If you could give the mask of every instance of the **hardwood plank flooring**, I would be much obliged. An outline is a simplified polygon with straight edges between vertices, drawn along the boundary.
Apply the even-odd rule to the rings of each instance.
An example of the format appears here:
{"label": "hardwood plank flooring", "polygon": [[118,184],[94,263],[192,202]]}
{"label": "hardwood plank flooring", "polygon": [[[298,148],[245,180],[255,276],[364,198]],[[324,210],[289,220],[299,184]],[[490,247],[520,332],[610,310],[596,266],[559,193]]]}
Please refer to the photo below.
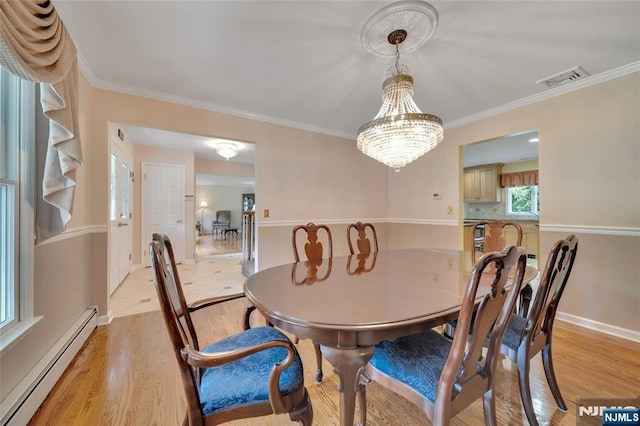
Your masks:
{"label": "hardwood plank flooring", "polygon": [[[181,425],[185,410],[184,396],[174,357],[160,312],[156,311],[114,319],[112,324],[96,329],[32,419],[29,425]],[[630,396],[638,394],[640,379],[640,344],[557,321],[554,342],[554,361],[560,387],[569,409],[567,413],[558,410],[546,383],[540,355],[533,359],[531,384],[535,407],[540,425],[576,425],[577,398],[599,396]],[[325,379],[321,385],[316,385],[313,380],[315,357],[311,342],[303,339],[298,346],[305,368],[305,381],[313,404],[315,424],[323,426],[339,424],[337,379],[328,362],[324,364]],[[372,381],[367,388],[367,425],[430,425],[430,421],[418,408]],[[500,363],[496,386],[498,425],[527,425],[527,420],[521,407],[516,367],[505,358]],[[202,331],[200,342],[210,342],[241,330],[241,309],[248,303],[241,299],[194,315],[197,328]],[[477,401],[453,419],[452,425],[483,425],[482,401]],[[291,425],[288,415],[262,417],[229,423],[233,425]]]}

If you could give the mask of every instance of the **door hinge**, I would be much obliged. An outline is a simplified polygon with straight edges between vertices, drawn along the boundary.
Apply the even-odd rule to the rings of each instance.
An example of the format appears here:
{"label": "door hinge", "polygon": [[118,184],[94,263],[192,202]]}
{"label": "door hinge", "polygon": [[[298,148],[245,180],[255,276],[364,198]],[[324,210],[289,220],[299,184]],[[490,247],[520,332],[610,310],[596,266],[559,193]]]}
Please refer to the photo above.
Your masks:
{"label": "door hinge", "polygon": [[129,253],[129,260],[131,260],[132,256],[131,257],[131,253]]}

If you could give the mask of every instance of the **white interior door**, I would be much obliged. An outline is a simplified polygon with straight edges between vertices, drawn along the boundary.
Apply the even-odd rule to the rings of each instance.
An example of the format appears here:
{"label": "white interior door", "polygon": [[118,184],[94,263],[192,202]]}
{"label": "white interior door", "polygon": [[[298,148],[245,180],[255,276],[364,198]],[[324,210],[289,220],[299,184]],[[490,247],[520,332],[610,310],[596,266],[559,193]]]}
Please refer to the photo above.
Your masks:
{"label": "white interior door", "polygon": [[110,295],[119,285],[127,276],[131,270],[131,157],[116,144],[112,141],[110,160],[110,198],[109,207],[110,227],[109,232],[110,246]]}
{"label": "white interior door", "polygon": [[[146,245],[151,241],[153,233],[164,233],[170,238],[174,251],[176,262],[184,262],[185,240],[185,197],[184,188],[185,170],[183,165],[153,164],[145,163],[143,167],[144,179],[144,199],[145,223],[142,241]],[[143,251],[145,255],[145,265],[149,264],[148,253],[148,246]]]}

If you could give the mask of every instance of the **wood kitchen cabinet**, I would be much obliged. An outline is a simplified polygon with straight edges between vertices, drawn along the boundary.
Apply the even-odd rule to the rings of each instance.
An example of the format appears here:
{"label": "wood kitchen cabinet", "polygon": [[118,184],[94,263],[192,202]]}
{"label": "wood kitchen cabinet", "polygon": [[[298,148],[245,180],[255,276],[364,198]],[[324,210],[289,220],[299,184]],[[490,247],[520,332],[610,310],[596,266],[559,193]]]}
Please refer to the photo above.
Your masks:
{"label": "wood kitchen cabinet", "polygon": [[[522,245],[525,249],[528,257],[538,258],[539,236],[539,230],[538,223],[532,222],[519,222],[523,232]],[[509,226],[504,229],[504,235],[508,246],[509,245],[515,245],[517,240],[517,232]]]}
{"label": "wood kitchen cabinet", "polygon": [[464,168],[464,202],[501,202],[502,189],[499,184],[499,178],[504,164],[499,163],[493,164]]}

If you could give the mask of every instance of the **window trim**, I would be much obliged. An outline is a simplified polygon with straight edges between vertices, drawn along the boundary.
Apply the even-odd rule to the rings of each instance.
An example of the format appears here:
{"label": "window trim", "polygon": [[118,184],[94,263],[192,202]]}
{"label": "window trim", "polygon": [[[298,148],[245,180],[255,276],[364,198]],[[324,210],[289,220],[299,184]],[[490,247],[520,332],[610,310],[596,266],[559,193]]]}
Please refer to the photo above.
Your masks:
{"label": "window trim", "polygon": [[19,220],[19,261],[18,266],[19,270],[18,297],[16,308],[17,321],[0,329],[0,354],[14,345],[25,336],[42,317],[34,317],[34,269],[35,235],[35,186],[36,182],[35,163],[35,131],[36,97],[36,83],[20,79],[18,93],[19,99],[13,99],[15,103],[19,102],[20,108],[20,125],[19,129],[20,159]]}

